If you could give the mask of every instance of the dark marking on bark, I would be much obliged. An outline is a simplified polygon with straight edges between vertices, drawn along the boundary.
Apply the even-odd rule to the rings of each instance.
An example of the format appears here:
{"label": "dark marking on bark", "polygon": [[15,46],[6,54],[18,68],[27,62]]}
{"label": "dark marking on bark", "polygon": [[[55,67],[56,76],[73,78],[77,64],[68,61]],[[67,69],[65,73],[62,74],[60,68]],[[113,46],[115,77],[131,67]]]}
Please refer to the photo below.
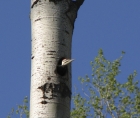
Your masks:
{"label": "dark marking on bark", "polygon": [[48,76],[48,80],[51,80],[50,76],[49,78]]}
{"label": "dark marking on bark", "polygon": [[65,46],[67,45],[63,44],[61,45]]}
{"label": "dark marking on bark", "polygon": [[39,18],[35,20],[35,22],[41,20],[41,18]]}
{"label": "dark marking on bark", "polygon": [[34,59],[34,56],[32,56],[31,59]]}
{"label": "dark marking on bark", "polygon": [[47,104],[49,102],[45,101],[42,101],[41,104]]}
{"label": "dark marking on bark", "polygon": [[[51,83],[46,83],[42,86],[38,87],[38,89],[41,89],[43,93],[43,97],[42,98],[51,100],[49,99],[55,99],[53,98],[58,97],[58,94],[60,94],[62,98],[68,97],[71,98],[71,92],[67,85],[64,83],[60,82],[59,84]],[[51,91],[51,97],[48,97],[44,94],[48,94],[46,93],[50,94]]]}
{"label": "dark marking on bark", "polygon": [[54,4],[58,4],[56,3],[63,0],[49,0],[49,2],[54,2]]}
{"label": "dark marking on bark", "polygon": [[35,4],[36,4],[41,0],[38,0],[34,1],[31,7],[32,8],[33,8]]}
{"label": "dark marking on bark", "polygon": [[70,33],[66,30],[64,31],[68,34]]}
{"label": "dark marking on bark", "polygon": [[47,52],[52,52],[56,53],[56,51],[49,51]]}
{"label": "dark marking on bark", "polygon": [[48,99],[49,100],[53,99],[53,97],[50,98],[45,96],[44,94],[42,98],[44,99]]}
{"label": "dark marking on bark", "polygon": [[56,54],[56,51],[46,51],[48,52],[47,55],[54,55],[55,52]]}
{"label": "dark marking on bark", "polygon": [[48,53],[47,55],[54,55],[52,53]]}
{"label": "dark marking on bark", "polygon": [[63,46],[67,46],[63,43],[57,43]]}

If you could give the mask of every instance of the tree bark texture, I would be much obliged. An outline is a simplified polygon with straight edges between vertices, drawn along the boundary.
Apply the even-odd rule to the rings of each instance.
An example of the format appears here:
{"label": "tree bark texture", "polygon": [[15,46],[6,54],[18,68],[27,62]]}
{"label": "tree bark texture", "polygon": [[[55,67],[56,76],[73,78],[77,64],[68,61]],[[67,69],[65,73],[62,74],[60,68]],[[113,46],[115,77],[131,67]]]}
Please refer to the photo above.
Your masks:
{"label": "tree bark texture", "polygon": [[59,62],[64,58],[71,58],[71,47],[72,37],[74,26],[74,22],[77,16],[77,12],[80,6],[79,2],[68,0],[31,0],[31,12],[30,17],[31,21],[32,43],[31,68],[31,79],[30,102],[30,118],[70,118],[70,112],[71,90],[71,67],[72,66],[68,65],[68,71],[66,75],[62,76],[57,73],[56,72],[56,68]]}

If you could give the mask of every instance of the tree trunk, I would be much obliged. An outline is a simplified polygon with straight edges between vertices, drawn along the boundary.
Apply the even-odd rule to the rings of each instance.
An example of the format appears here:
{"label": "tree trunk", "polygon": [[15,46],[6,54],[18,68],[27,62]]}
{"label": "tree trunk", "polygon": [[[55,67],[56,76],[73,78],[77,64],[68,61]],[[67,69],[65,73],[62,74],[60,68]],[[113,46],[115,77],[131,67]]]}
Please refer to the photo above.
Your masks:
{"label": "tree trunk", "polygon": [[71,67],[69,64],[67,67],[67,73],[63,76],[59,75],[56,70],[58,65],[64,58],[71,58],[71,44],[74,25],[74,22],[77,16],[77,12],[80,6],[83,2],[83,0],[78,1],[64,0],[31,0],[31,12],[30,16],[31,20],[32,40],[32,45],[31,68],[31,80],[30,103],[30,118],[70,118],[70,112],[71,90]]}

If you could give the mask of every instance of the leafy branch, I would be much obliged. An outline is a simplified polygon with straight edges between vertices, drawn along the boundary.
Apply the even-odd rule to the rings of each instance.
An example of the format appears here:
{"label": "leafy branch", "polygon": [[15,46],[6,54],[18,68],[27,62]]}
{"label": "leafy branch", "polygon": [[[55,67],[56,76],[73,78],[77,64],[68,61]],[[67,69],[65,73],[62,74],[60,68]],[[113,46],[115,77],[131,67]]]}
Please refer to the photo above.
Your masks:
{"label": "leafy branch", "polygon": [[12,108],[10,113],[8,114],[7,118],[13,118],[11,117],[15,114],[19,115],[19,118],[23,118],[24,114],[26,118],[29,118],[29,114],[28,105],[28,97],[25,97],[23,101],[23,104],[21,105],[17,105],[17,109],[16,110],[13,108]]}
{"label": "leafy branch", "polygon": [[[122,55],[117,59],[112,62],[104,58],[103,52],[100,48],[98,55],[95,57],[94,61],[91,61],[92,72],[92,76],[90,79],[88,75],[87,74],[85,78],[80,77],[79,79],[81,82],[83,86],[83,92],[85,96],[84,97],[79,94],[78,93],[75,97],[74,95],[74,101],[75,107],[72,111],[71,114],[72,118],[78,118],[79,111],[83,113],[84,113],[85,117],[79,117],[81,118],[85,118],[89,116],[97,118],[107,118],[105,117],[110,116],[113,118],[136,118],[140,117],[140,89],[138,86],[138,81],[134,80],[137,74],[137,72],[135,71],[127,77],[127,82],[123,84],[117,81],[116,77],[120,74],[120,72],[119,68],[121,65],[121,61],[125,52],[122,52]],[[83,112],[79,110],[81,110],[82,108]],[[82,103],[80,102],[83,101]]]}

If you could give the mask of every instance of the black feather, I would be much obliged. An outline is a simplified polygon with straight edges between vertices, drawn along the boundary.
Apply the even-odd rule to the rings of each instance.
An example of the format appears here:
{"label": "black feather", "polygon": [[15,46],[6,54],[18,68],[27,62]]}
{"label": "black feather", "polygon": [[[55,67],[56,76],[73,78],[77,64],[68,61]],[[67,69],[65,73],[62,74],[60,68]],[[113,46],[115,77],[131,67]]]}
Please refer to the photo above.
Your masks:
{"label": "black feather", "polygon": [[61,76],[67,75],[65,74],[68,72],[68,68],[67,65],[63,66],[61,65],[57,65],[56,71],[58,75],[59,74]]}

